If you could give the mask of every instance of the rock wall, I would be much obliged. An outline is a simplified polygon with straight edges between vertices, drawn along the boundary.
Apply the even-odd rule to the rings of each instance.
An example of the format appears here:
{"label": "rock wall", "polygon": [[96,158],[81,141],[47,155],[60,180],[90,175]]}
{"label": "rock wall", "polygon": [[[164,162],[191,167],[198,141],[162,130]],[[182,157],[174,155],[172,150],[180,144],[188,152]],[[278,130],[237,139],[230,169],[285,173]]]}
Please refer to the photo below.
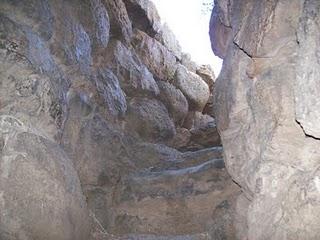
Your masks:
{"label": "rock wall", "polygon": [[153,4],[146,0],[29,0],[1,0],[0,8],[0,240],[28,240],[149,239],[234,239],[233,214],[239,189],[232,181],[224,168],[220,139],[216,129],[213,109],[214,74],[208,66],[198,66],[184,53],[166,25],[161,25],[159,16]]}
{"label": "rock wall", "polygon": [[249,0],[245,1],[217,0],[211,17],[210,30],[213,51],[224,60],[222,71],[216,82],[215,89],[216,116],[218,128],[221,135],[227,169],[235,181],[241,186],[243,193],[237,202],[237,239],[261,240],[266,239],[320,239],[320,209],[319,166],[320,160],[319,121],[319,57],[318,52],[319,40],[320,2],[316,0],[283,0],[261,1]]}

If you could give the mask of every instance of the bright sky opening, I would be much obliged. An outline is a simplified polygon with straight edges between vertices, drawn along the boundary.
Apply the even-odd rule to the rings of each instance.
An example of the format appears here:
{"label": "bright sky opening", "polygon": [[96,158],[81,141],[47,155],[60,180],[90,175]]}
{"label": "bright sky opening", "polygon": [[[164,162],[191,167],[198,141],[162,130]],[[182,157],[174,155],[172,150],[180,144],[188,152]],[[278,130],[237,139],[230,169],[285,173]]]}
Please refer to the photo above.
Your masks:
{"label": "bright sky opening", "polygon": [[209,35],[209,22],[211,13],[208,11],[203,11],[202,1],[196,0],[152,0],[155,4],[163,23],[165,21],[174,33],[182,48],[183,52],[189,53],[194,61],[198,64],[210,64],[214,70],[216,77],[220,72],[223,61],[212,53]]}

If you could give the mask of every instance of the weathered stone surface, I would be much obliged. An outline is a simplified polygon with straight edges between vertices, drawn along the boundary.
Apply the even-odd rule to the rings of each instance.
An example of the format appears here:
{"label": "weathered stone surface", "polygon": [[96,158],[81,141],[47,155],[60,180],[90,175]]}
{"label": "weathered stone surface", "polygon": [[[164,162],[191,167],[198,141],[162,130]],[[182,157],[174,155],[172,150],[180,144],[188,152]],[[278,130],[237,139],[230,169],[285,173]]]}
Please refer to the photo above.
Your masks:
{"label": "weathered stone surface", "polygon": [[42,135],[53,140],[59,133],[59,127],[61,126],[64,116],[63,110],[58,97],[54,94],[54,90],[48,77],[38,73],[28,67],[27,63],[23,61],[14,61],[9,58],[14,58],[15,54],[11,53],[9,56],[7,50],[0,49],[0,80],[0,114],[8,114],[22,120],[29,128],[33,128],[37,126]]}
{"label": "weathered stone surface", "polygon": [[106,47],[109,41],[110,35],[110,21],[108,13],[106,9],[101,0],[93,0],[89,2],[93,13],[95,28],[95,36],[99,46]]}
{"label": "weathered stone surface", "polygon": [[203,108],[203,113],[206,114],[211,115],[209,116],[214,117],[214,91],[215,75],[210,65],[203,65],[199,67],[196,72],[208,85],[210,90],[210,95],[207,103],[204,109]]}
{"label": "weathered stone surface", "polygon": [[124,0],[125,4],[134,28],[137,28],[146,33],[152,37],[154,37],[160,30],[161,26],[161,22],[160,17],[155,6],[153,2],[149,0]]}
{"label": "weathered stone surface", "polygon": [[151,94],[155,95],[159,94],[159,89],[152,75],[147,68],[133,52],[125,46],[119,41],[114,41],[109,44],[105,58],[103,60],[108,67],[114,72],[119,79],[121,86],[127,95],[132,96],[138,93],[142,94]]}
{"label": "weathered stone surface", "polygon": [[185,133],[180,136],[177,136],[178,139],[183,136],[188,136],[189,142],[184,148],[185,149],[193,150],[197,150],[209,147],[221,145],[221,141],[216,125],[215,120],[211,116],[203,114],[200,112],[189,112],[184,122],[183,126],[187,128],[189,133],[188,135]]}
{"label": "weathered stone surface", "polygon": [[196,150],[197,149],[207,148],[209,147],[221,145],[220,137],[217,129],[215,121],[211,116],[207,115],[203,115],[202,113],[196,112],[194,116],[194,121],[193,126],[190,130],[191,135],[190,140],[190,144],[189,148]]}
{"label": "weathered stone surface", "polygon": [[[119,176],[117,163],[113,161],[116,157],[120,161],[125,161],[126,157],[121,145],[122,138],[121,134],[117,131],[111,128],[109,124],[98,115],[90,117],[91,113],[90,107],[79,98],[73,98],[71,105],[73,109],[66,124],[65,131],[63,138],[63,144],[69,156],[73,159],[76,170],[77,170],[82,184],[95,186],[110,185],[110,186],[116,182]],[[95,160],[93,162],[91,156],[95,156]]]}
{"label": "weathered stone surface", "polygon": [[316,138],[320,138],[320,128],[318,121],[320,116],[319,105],[319,78],[320,72],[318,68],[319,64],[318,60],[319,58],[319,51],[314,49],[318,49],[319,43],[317,40],[320,35],[320,30],[317,24],[319,23],[320,17],[314,15],[319,8],[319,4],[314,1],[310,1],[305,7],[299,27],[297,39],[299,46],[298,74],[295,86],[295,103],[296,119],[300,124],[306,134]]}
{"label": "weathered stone surface", "polygon": [[110,19],[110,23],[111,37],[124,41],[127,44],[129,44],[131,40],[132,34],[132,24],[129,18],[126,7],[123,1],[121,0],[106,0],[108,1],[104,1],[104,3],[106,7],[109,14]]}
{"label": "weathered stone surface", "polygon": [[174,55],[158,41],[150,37],[146,34],[138,30],[134,30],[134,37],[132,42],[137,53],[143,62],[150,70],[153,74],[156,79],[165,81],[173,79],[176,69],[176,59]]}
{"label": "weathered stone surface", "polygon": [[[196,165],[191,165],[187,160],[176,167],[174,162],[172,163],[175,167],[167,170],[155,169],[151,171],[139,173],[128,177],[125,182],[125,187],[120,193],[117,209],[116,225],[114,226],[113,231],[123,234],[141,232],[147,234],[153,234],[155,233],[171,235],[192,234],[206,231],[206,224],[211,218],[211,210],[220,204],[226,199],[233,198],[238,195],[237,188],[233,183],[228,181],[228,176],[223,169],[223,161],[209,157],[196,161]],[[158,208],[154,208],[155,204]]]}
{"label": "weathered stone surface", "polygon": [[193,110],[202,111],[207,102],[209,98],[209,94],[210,94],[208,85],[197,75],[194,73],[187,70],[184,66],[180,65],[179,64],[177,70],[175,74],[174,84],[177,88],[181,90],[182,92],[186,97],[189,103],[189,110]]}
{"label": "weathered stone surface", "polygon": [[168,143],[168,145],[181,151],[182,151],[188,147],[190,140],[191,134],[189,130],[185,128],[181,127],[183,128],[177,128],[176,130],[176,134]]}
{"label": "weathered stone surface", "polygon": [[176,124],[178,125],[182,123],[188,112],[188,102],[186,98],[179,89],[178,89],[171,84],[166,82],[160,81],[158,81],[158,85],[160,90],[159,98],[164,104],[167,108],[171,116]]}
{"label": "weathered stone surface", "polygon": [[[211,239],[220,240],[234,240],[236,235],[235,222],[236,208],[235,210],[237,195],[236,195],[220,203],[214,210],[212,214],[213,218],[208,224],[209,228],[209,234],[207,235],[211,236]],[[242,238],[237,238],[240,239]]]}
{"label": "weathered stone surface", "polygon": [[168,50],[172,52],[178,60],[181,60],[182,56],[182,52],[181,47],[174,34],[166,23],[164,23],[161,27],[160,32],[155,35],[155,39],[156,39],[160,42],[166,47],[168,48]]}
{"label": "weathered stone surface", "polygon": [[215,104],[214,89],[212,93],[211,92],[208,100],[208,101],[203,110],[203,113],[208,115],[212,117],[216,117],[215,116],[214,106]]}
{"label": "weathered stone surface", "polygon": [[119,82],[117,78],[113,73],[113,72],[108,69],[99,69],[96,76],[94,76],[95,85],[96,85],[99,95],[103,98],[104,102],[107,106],[107,108],[112,115],[119,116],[124,116],[126,112],[127,108],[127,106],[126,101],[124,93],[120,87]]}
{"label": "weathered stone surface", "polygon": [[223,59],[225,58],[228,46],[228,45],[232,40],[232,30],[230,24],[229,8],[231,7],[229,3],[231,1],[227,0],[225,1],[215,1],[215,7],[212,13],[210,21],[209,33],[211,41],[211,46],[214,53],[219,57]]}
{"label": "weathered stone surface", "polygon": [[155,99],[141,98],[135,98],[130,101],[128,112],[128,127],[136,132],[144,139],[152,142],[163,141],[167,140],[171,138],[175,135],[175,127],[173,122],[169,116],[169,114],[167,110],[163,104]]}
{"label": "weathered stone surface", "polygon": [[52,240],[57,239],[82,239],[84,240],[88,238],[90,228],[85,200],[80,185],[77,173],[74,169],[71,161],[57,144],[44,138],[25,125],[18,119],[12,116],[6,115],[0,115],[0,134],[2,141],[0,164],[0,209],[1,213],[0,224],[0,235],[1,239],[44,239]]}
{"label": "weathered stone surface", "polygon": [[[238,201],[237,214],[237,236],[241,239],[257,240],[264,239],[319,239],[319,230],[314,223],[320,222],[318,200],[320,196],[315,186],[318,178],[319,156],[318,150],[320,143],[317,137],[318,125],[315,120],[319,111],[316,109],[318,64],[317,48],[319,31],[319,1],[255,1],[218,1],[213,14],[220,17],[212,21],[212,28],[228,19],[231,27],[228,31],[232,31],[230,39],[224,44],[214,39],[219,33],[212,33],[213,50],[225,58],[223,68],[215,84],[215,99],[217,123],[224,148],[227,169],[236,182],[241,186],[244,194]],[[228,6],[228,11],[221,10],[221,6]]]}
{"label": "weathered stone surface", "polygon": [[[89,31],[85,27],[84,20],[82,23],[78,18],[78,14],[82,14],[81,9],[87,6],[90,10],[90,5],[78,1],[68,4],[62,9],[59,4],[56,5],[57,11],[54,13],[57,15],[56,22],[61,27],[57,29],[56,28],[53,36],[54,40],[50,48],[51,52],[48,54],[51,58],[53,54],[54,55],[61,59],[62,63],[68,66],[72,66],[79,65],[79,71],[84,73],[88,73],[89,69],[89,65],[92,64],[92,47],[93,39],[90,39]],[[107,44],[107,39],[105,39],[105,44]],[[41,41],[40,39],[37,41]]]}
{"label": "weathered stone surface", "polygon": [[211,66],[209,65],[201,65],[201,66],[197,68],[196,73],[208,84],[210,91],[211,92],[212,92],[214,88],[215,76],[214,72]]}

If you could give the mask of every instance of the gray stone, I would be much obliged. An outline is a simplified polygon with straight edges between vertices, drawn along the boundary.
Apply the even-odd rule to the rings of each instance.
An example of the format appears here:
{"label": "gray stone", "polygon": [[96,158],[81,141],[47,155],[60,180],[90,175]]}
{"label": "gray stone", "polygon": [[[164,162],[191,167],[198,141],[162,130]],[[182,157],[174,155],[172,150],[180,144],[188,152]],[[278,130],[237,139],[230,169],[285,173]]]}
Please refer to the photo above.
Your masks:
{"label": "gray stone", "polygon": [[90,2],[92,11],[94,19],[96,33],[95,31],[95,38],[96,38],[99,45],[106,48],[109,41],[110,35],[110,22],[108,13],[101,1],[102,0],[93,0],[91,1]]}
{"label": "gray stone", "polygon": [[209,98],[209,94],[210,94],[208,85],[197,75],[194,73],[187,70],[184,66],[180,65],[179,65],[176,72],[175,77],[174,84],[177,88],[181,90],[184,95],[185,95],[189,103],[189,110],[196,110],[201,112],[205,106]]}
{"label": "gray stone", "polygon": [[190,140],[191,134],[189,130],[185,128],[181,127],[180,129],[179,126],[176,130],[176,135],[167,143],[168,145],[181,151],[183,151],[188,148]]}
{"label": "gray stone", "polygon": [[125,4],[134,28],[136,28],[146,33],[152,37],[154,37],[160,30],[161,26],[161,22],[160,17],[156,8],[156,7],[152,1],[148,0],[124,0]]}
{"label": "gray stone", "polygon": [[318,67],[320,54],[319,50],[316,50],[319,44],[317,40],[320,35],[320,30],[317,24],[320,19],[320,16],[313,17],[317,14],[315,9],[319,9],[319,4],[315,1],[310,1],[305,9],[300,23],[297,40],[299,43],[300,51],[298,52],[299,56],[298,64],[299,68],[297,70],[298,74],[295,86],[295,103],[296,119],[300,124],[306,134],[316,138],[320,138],[320,128],[318,121],[320,116],[319,105],[319,80],[320,72]]}
{"label": "gray stone", "polygon": [[207,103],[203,110],[203,114],[206,114],[214,118],[215,116],[214,106],[215,104],[214,89],[213,91],[210,95]]}
{"label": "gray stone", "polygon": [[1,239],[46,239],[50,240],[59,239],[71,240],[72,239],[88,239],[90,227],[88,213],[85,199],[83,195],[77,173],[73,167],[72,162],[57,144],[39,135],[35,132],[31,132],[26,125],[18,119],[12,116],[6,115],[0,115],[0,133],[4,140],[4,145],[1,151],[0,166],[0,208],[2,216],[0,219],[0,235]]}
{"label": "gray stone", "polygon": [[[319,222],[319,191],[313,188],[318,180],[319,150],[320,143],[317,137],[317,125],[315,121],[318,113],[316,106],[318,65],[317,60],[317,40],[319,36],[319,1],[254,1],[217,1],[214,13],[217,17],[211,25],[212,29],[223,23],[227,28],[225,20],[229,21],[232,38],[225,38],[225,44],[214,39],[218,32],[212,33],[213,48],[224,57],[223,68],[215,84],[215,92],[216,120],[224,148],[226,165],[231,177],[243,188],[243,194],[238,201],[237,213],[236,234],[239,238],[252,240],[271,239],[319,239],[319,229],[314,223]],[[223,10],[222,6],[228,5],[228,11]]]}
{"label": "gray stone", "polygon": [[169,114],[165,106],[160,102],[154,99],[142,98],[135,98],[130,101],[128,112],[128,127],[133,130],[137,132],[142,138],[151,142],[156,142],[168,140],[175,135],[175,127],[173,122],[169,116]]}
{"label": "gray stone", "polygon": [[111,37],[115,38],[122,41],[128,45],[130,43],[132,35],[132,24],[129,18],[127,10],[125,5],[123,1],[121,0],[107,0],[109,1],[104,1],[104,3],[107,9],[110,19],[110,29]]}
{"label": "gray stone", "polygon": [[232,29],[230,25],[230,16],[228,15],[229,11],[229,1],[215,1],[215,5],[211,15],[210,22],[209,33],[211,42],[211,46],[214,53],[219,57],[223,59],[225,58],[228,46],[228,45],[232,40]]}
{"label": "gray stone", "polygon": [[211,93],[212,92],[213,92],[214,87],[214,83],[216,79],[214,72],[211,66],[209,65],[201,65],[201,66],[197,68],[196,72],[208,85]]}
{"label": "gray stone", "polygon": [[147,68],[133,52],[122,44],[120,41],[114,41],[109,44],[106,55],[104,60],[106,64],[114,73],[118,77],[121,86],[127,95],[131,96],[140,93],[140,95],[148,94],[159,95],[159,89],[152,75]]}
{"label": "gray stone", "polygon": [[[162,234],[177,235],[180,233],[189,234],[193,234],[206,231],[206,224],[211,218],[211,210],[218,206],[225,200],[238,195],[237,188],[229,179],[227,172],[216,165],[217,159],[213,159],[187,167],[182,164],[173,169],[163,170],[156,169],[149,172],[144,172],[133,175],[127,178],[125,182],[126,187],[122,188],[120,200],[116,211],[118,221],[115,226],[114,231],[120,234],[144,232],[151,233],[156,232],[160,235]],[[211,196],[219,194],[219,197],[215,198]],[[158,208],[152,208],[155,204]],[[131,196],[128,201],[127,195]]]}
{"label": "gray stone", "polygon": [[98,69],[97,74],[94,79],[97,89],[100,95],[104,100],[104,102],[107,106],[107,108],[112,115],[119,116],[124,116],[126,112],[127,108],[127,106],[125,96],[121,88],[120,87],[119,82],[116,76],[110,70],[106,69]]}
{"label": "gray stone", "polygon": [[154,77],[158,80],[168,81],[173,79],[176,69],[176,59],[174,55],[158,41],[152,38],[143,32],[135,29],[134,33],[134,37],[132,42],[137,53],[143,62],[150,70],[153,74]]}
{"label": "gray stone", "polygon": [[175,87],[171,84],[166,82],[160,81],[158,81],[158,85],[160,90],[159,98],[164,104],[167,108],[172,118],[177,125],[181,125],[188,112],[188,104],[187,100],[180,90]]}
{"label": "gray stone", "polygon": [[162,43],[164,46],[168,48],[168,50],[172,52],[178,60],[181,60],[182,58],[182,52],[181,47],[174,34],[166,23],[164,23],[161,27],[160,32],[155,35],[155,39]]}
{"label": "gray stone", "polygon": [[189,130],[190,136],[188,145],[186,149],[193,150],[197,150],[214,146],[218,146],[221,145],[221,141],[216,125],[215,120],[211,116],[202,114],[201,112],[189,112],[184,124]]}

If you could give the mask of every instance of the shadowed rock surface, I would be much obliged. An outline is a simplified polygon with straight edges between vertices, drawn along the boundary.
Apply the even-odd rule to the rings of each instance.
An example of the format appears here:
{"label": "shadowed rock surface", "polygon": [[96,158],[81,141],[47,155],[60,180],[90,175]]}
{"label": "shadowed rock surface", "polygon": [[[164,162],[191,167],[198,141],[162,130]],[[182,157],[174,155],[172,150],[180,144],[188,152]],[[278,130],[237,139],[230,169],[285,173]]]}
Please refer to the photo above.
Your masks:
{"label": "shadowed rock surface", "polygon": [[222,71],[215,83],[215,114],[224,149],[226,166],[233,179],[241,186],[243,193],[238,199],[236,221],[237,239],[260,240],[270,239],[283,240],[306,239],[314,240],[320,238],[319,221],[320,223],[319,162],[320,158],[319,151],[320,144],[318,132],[319,128],[319,61],[318,48],[319,42],[320,2],[315,0],[243,1],[217,0],[212,15],[210,31],[213,51],[224,59]]}
{"label": "shadowed rock surface", "polygon": [[204,113],[203,108],[210,108],[208,101],[214,90],[214,74],[205,68],[197,66],[182,50],[168,26],[162,25],[155,6],[148,0],[74,0],[70,1],[54,0],[41,0],[21,1],[2,0],[0,4],[0,240],[97,240],[101,239],[191,240],[214,239],[218,236],[228,236],[224,239],[233,239],[235,199],[240,189],[231,179],[225,169],[220,138],[215,126],[214,115]]}

